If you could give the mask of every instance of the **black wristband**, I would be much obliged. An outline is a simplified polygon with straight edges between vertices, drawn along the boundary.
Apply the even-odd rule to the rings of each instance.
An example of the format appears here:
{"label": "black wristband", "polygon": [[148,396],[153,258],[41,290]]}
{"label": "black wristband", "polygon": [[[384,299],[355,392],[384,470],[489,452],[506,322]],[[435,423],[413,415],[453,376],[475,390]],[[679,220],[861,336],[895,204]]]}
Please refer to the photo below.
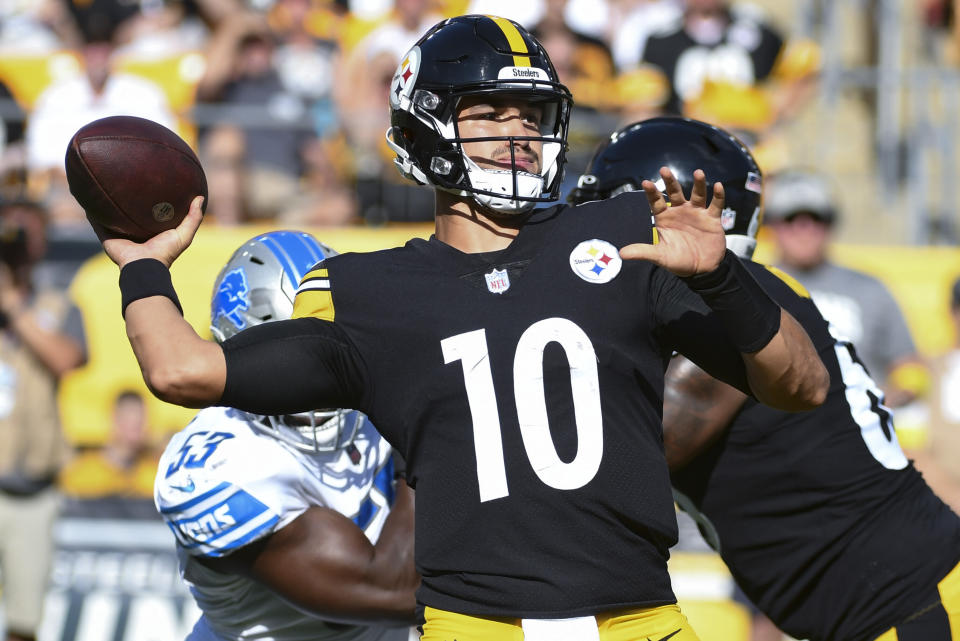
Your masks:
{"label": "black wristband", "polygon": [[702,297],[707,304],[721,319],[735,347],[742,353],[754,353],[766,346],[780,329],[781,309],[750,273],[738,257],[728,249],[718,268],[708,273],[683,278],[687,285]]}
{"label": "black wristband", "polygon": [[134,301],[153,296],[165,296],[173,302],[182,315],[183,311],[174,288],[168,268],[156,259],[148,258],[133,261],[125,265],[120,271],[119,284],[121,292],[122,302],[121,312],[125,317],[125,311],[128,305]]}

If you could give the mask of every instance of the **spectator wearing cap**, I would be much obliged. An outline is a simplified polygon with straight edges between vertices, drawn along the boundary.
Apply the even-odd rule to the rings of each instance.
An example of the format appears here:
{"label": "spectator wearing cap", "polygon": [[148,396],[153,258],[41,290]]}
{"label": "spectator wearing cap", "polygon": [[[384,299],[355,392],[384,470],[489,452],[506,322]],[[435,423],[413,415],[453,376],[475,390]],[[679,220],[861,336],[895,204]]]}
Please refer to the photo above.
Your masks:
{"label": "spectator wearing cap", "polygon": [[822,313],[840,335],[856,345],[857,353],[874,380],[883,388],[887,407],[903,406],[923,396],[930,386],[929,369],[919,356],[901,310],[886,286],[872,276],[836,264],[829,259],[829,247],[839,219],[833,187],[824,175],[807,170],[788,170],[775,175],[768,183],[764,199],[765,221],[773,230],[779,255],[779,267],[793,276],[806,287]]}

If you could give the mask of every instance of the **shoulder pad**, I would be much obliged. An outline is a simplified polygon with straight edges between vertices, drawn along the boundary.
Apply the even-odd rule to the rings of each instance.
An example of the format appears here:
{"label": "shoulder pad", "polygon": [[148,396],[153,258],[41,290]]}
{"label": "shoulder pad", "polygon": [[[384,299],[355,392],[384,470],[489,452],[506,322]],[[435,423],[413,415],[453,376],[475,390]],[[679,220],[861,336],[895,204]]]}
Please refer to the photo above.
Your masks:
{"label": "shoulder pad", "polygon": [[324,320],[333,321],[335,316],[329,271],[324,264],[320,264],[304,276],[299,285],[294,302],[292,318],[314,317]]}
{"label": "shoulder pad", "polygon": [[782,281],[801,297],[806,298],[811,298],[811,297],[808,291],[800,282],[790,275],[776,267],[769,265],[763,265],[767,270]]}

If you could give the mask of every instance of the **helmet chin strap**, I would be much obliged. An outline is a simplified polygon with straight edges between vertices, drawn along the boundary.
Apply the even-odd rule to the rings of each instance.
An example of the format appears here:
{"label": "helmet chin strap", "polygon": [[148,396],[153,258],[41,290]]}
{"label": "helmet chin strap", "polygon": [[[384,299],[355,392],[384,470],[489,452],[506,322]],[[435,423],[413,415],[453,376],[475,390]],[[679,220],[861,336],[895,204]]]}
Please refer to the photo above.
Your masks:
{"label": "helmet chin strap", "polygon": [[756,239],[745,235],[727,234],[725,238],[726,244],[728,249],[738,256],[745,259],[752,259],[755,249],[757,243]]}
{"label": "helmet chin strap", "polygon": [[[560,148],[549,154],[547,177],[520,171],[489,169],[483,169],[465,154],[461,152],[470,186],[473,190],[488,193],[477,193],[471,190],[441,186],[432,181],[416,164],[407,150],[395,142],[395,127],[390,127],[385,136],[387,144],[395,153],[394,163],[402,175],[419,183],[429,185],[462,198],[471,198],[484,207],[497,214],[508,216],[519,215],[530,211],[537,204],[535,200],[542,195],[545,182],[551,179],[556,170],[555,160]],[[514,193],[514,175],[518,192]]]}
{"label": "helmet chin strap", "polygon": [[[521,171],[484,169],[480,167],[471,159],[464,154],[464,159],[470,184],[476,190],[488,193],[465,192],[480,204],[498,214],[509,215],[516,215],[528,212],[536,203],[530,200],[521,200],[515,197],[538,198],[542,194],[544,180],[541,176]],[[517,193],[514,193],[514,176],[516,176]]]}

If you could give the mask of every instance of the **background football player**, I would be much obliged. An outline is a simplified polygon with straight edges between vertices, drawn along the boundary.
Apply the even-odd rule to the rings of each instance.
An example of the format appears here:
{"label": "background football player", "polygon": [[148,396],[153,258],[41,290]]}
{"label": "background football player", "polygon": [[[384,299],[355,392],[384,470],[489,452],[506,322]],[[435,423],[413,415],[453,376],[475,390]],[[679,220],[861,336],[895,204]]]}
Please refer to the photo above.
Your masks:
{"label": "background football player", "polygon": [[463,16],[438,23],[406,54],[392,82],[390,139],[404,174],[435,187],[435,236],[384,251],[333,256],[303,278],[291,320],[261,324],[219,344],[203,341],[179,315],[167,267],[189,244],[200,222],[199,198],[182,225],[140,244],[109,238],[103,247],[119,266],[129,339],[149,385],[163,399],[184,405],[222,404],[262,414],[282,414],[317,407],[353,407],[367,413],[407,462],[407,477],[417,492],[417,564],[424,639],[640,639],[690,641],[696,638],[676,604],[665,562],[678,531],[660,433],[665,359],[676,348],[743,391],[783,409],[810,409],[824,400],[828,375],[804,330],[768,296],[725,245],[720,219],[723,195],[719,184],[708,208],[706,176],[700,173],[688,202],[670,172],[664,174],[673,207],[656,191],[578,207],[533,208],[558,196],[571,100],[540,43],[513,21],[487,16]]}
{"label": "background football player", "polygon": [[[930,489],[899,448],[890,412],[883,404],[883,396],[859,360],[853,345],[836,337],[800,284],[781,271],[748,261],[749,268],[772,295],[805,326],[832,376],[827,402],[811,412],[789,413],[768,408],[707,374],[682,356],[675,357],[668,372],[664,411],[664,440],[679,504],[698,519],[705,537],[721,554],[744,593],[783,630],[795,637],[819,641],[949,641],[960,623],[960,519]],[[723,217],[728,247],[747,261],[752,257],[761,216],[760,172],[749,151],[735,137],[711,125],[681,118],[655,118],[624,127],[597,150],[571,198],[574,202],[607,198],[624,191],[640,189],[644,180],[658,181],[658,168],[665,163],[688,188],[697,167],[724,183],[726,197]]]}
{"label": "background football player", "polygon": [[[279,641],[321,640],[406,641],[414,613],[414,591],[418,581],[413,565],[413,491],[402,481],[397,481],[391,449],[363,414],[352,410],[334,409],[279,416],[256,415],[222,406],[203,409],[185,429],[173,436],[160,461],[155,486],[156,507],[176,537],[181,571],[203,613],[189,637],[190,641],[270,638]],[[290,317],[297,283],[314,264],[336,253],[307,233],[280,231],[257,236],[235,251],[216,280],[211,307],[211,331],[219,342],[248,327]]]}

